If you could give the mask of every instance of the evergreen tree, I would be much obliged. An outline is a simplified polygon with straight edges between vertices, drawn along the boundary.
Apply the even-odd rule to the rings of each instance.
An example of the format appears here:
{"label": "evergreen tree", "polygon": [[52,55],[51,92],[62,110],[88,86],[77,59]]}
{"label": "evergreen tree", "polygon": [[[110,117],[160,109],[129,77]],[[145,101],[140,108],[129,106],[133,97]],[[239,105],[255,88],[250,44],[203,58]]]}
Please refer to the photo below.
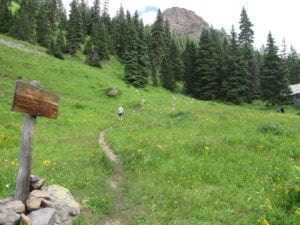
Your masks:
{"label": "evergreen tree", "polygon": [[250,80],[247,96],[247,101],[250,102],[254,99],[258,92],[259,83],[258,76],[258,67],[254,52],[253,46],[254,34],[252,27],[253,25],[248,17],[246,10],[243,8],[241,13],[240,26],[240,31],[238,41],[239,39],[239,44],[242,48],[242,51],[243,57],[246,62],[245,66]]}
{"label": "evergreen tree", "polygon": [[184,86],[185,90],[184,91],[186,94],[194,96],[193,95],[193,90],[197,89],[196,88],[195,86],[197,77],[196,73],[196,69],[197,65],[196,66],[196,61],[198,57],[197,47],[193,41],[187,41],[184,53],[183,53],[184,73]]}
{"label": "evergreen tree", "polygon": [[78,0],[73,0],[70,5],[70,10],[68,28],[66,36],[67,42],[67,52],[71,55],[75,55],[78,49],[79,50],[80,49],[80,45],[83,41],[84,40],[84,36],[82,32],[82,20],[80,12],[78,6]]}
{"label": "evergreen tree", "polygon": [[36,39],[37,41],[41,46],[48,47],[49,44],[51,40],[53,35],[53,31],[51,25],[51,23],[48,16],[48,2],[45,1],[40,4],[36,18]]}
{"label": "evergreen tree", "polygon": [[91,66],[96,67],[98,67],[102,68],[101,67],[100,59],[97,52],[94,48],[93,46],[89,51],[87,55],[87,58],[86,63]]}
{"label": "evergreen tree", "polygon": [[221,42],[216,38],[216,34],[213,28],[204,29],[201,35],[199,46],[199,53],[197,61],[195,88],[192,92],[193,97],[205,100],[214,100],[218,99],[220,95],[221,85],[221,77],[222,73],[221,72],[222,67],[221,56],[220,58],[222,52],[219,46]]}
{"label": "evergreen tree", "polygon": [[66,47],[65,40],[62,30],[59,30],[57,37],[56,43],[58,48],[60,49],[62,53],[66,53]]}
{"label": "evergreen tree", "polygon": [[261,96],[262,100],[266,101],[267,105],[271,104],[273,105],[278,104],[282,104],[286,99],[290,92],[288,84],[287,75],[287,71],[278,55],[278,49],[272,36],[269,32],[268,36],[266,49],[265,50],[264,59],[260,74],[261,86]]}
{"label": "evergreen tree", "polygon": [[134,18],[135,26],[137,30],[138,40],[137,51],[138,49],[138,72],[140,79],[140,87],[143,87],[147,84],[149,75],[150,60],[148,55],[148,51],[146,41],[146,36],[143,21],[138,19],[138,15],[136,11]]}
{"label": "evergreen tree", "polygon": [[125,63],[125,79],[127,83],[131,84],[136,87],[139,87],[139,81],[140,81],[139,77],[138,54],[138,36],[137,31],[135,27],[135,25],[133,21],[130,17],[129,12],[127,12],[127,18],[128,30],[126,47],[124,63]]}
{"label": "evergreen tree", "polygon": [[59,14],[59,21],[58,28],[61,30],[67,30],[68,24],[68,22],[66,10],[63,6],[61,9],[60,7]]}
{"label": "evergreen tree", "polygon": [[90,9],[88,7],[87,2],[86,4],[85,0],[81,0],[78,6],[79,12],[81,16],[82,20],[82,32],[84,36],[88,35],[90,30],[90,25],[92,22],[92,13]]}
{"label": "evergreen tree", "polygon": [[57,44],[57,40],[54,40],[52,39],[49,44],[49,45],[47,49],[47,54],[48,54],[60,59],[64,59],[64,56],[61,50]]}
{"label": "evergreen tree", "polygon": [[127,13],[128,34],[126,35],[127,39],[126,43],[125,60],[124,59],[125,67],[125,78],[126,82],[138,88],[142,88],[147,84],[148,72],[148,64],[149,60],[147,56],[147,51],[145,41],[144,27],[142,21],[139,20],[137,12],[136,12],[132,19],[129,13]]}
{"label": "evergreen tree", "polygon": [[9,7],[11,4],[11,0],[0,0],[0,33],[7,33],[9,30],[12,23],[12,15],[10,10]]}
{"label": "evergreen tree", "polygon": [[103,7],[103,15],[109,15],[109,1],[108,0],[104,0]]}
{"label": "evergreen tree", "polygon": [[240,47],[237,42],[237,35],[232,27],[230,43],[228,47],[227,54],[226,53],[227,58],[226,62],[227,68],[226,74],[227,76],[223,78],[222,89],[224,94],[225,100],[231,102],[235,104],[240,104],[247,101],[247,95],[249,87],[249,77],[247,71],[247,67],[245,66],[246,62],[244,60]]}
{"label": "evergreen tree", "polygon": [[35,43],[36,40],[35,35],[36,14],[37,14],[38,3],[34,0],[24,0],[20,2],[20,8],[16,13],[15,17],[13,20],[13,24],[9,32],[13,37],[26,41],[33,43]]}
{"label": "evergreen tree", "polygon": [[126,41],[127,39],[126,35],[127,33],[127,25],[125,17],[125,15],[123,7],[120,7],[120,8],[117,13],[116,17],[112,20],[112,42],[117,56],[122,60],[124,60],[125,56]]}
{"label": "evergreen tree", "polygon": [[171,65],[168,58],[164,56],[161,65],[160,74],[161,72],[161,82],[163,87],[171,91],[174,91],[175,89],[175,81]]}
{"label": "evergreen tree", "polygon": [[62,4],[61,0],[46,0],[43,5],[47,8],[46,11],[46,15],[50,24],[52,31],[54,32],[56,29],[57,28],[56,25],[59,19],[59,14],[60,8],[58,7],[62,5]]}
{"label": "evergreen tree", "polygon": [[164,56],[162,61],[160,75],[161,73],[161,80],[162,86],[171,91],[175,91],[176,86],[176,82],[178,82],[183,81],[183,77],[184,67],[183,62],[180,55],[180,52],[176,44],[174,39],[172,39],[170,43],[168,51],[166,55]]}
{"label": "evergreen tree", "polygon": [[300,83],[300,59],[298,54],[296,50],[292,47],[291,46],[290,52],[287,57],[287,65],[289,74],[288,76],[290,84],[295,84]]}
{"label": "evergreen tree", "polygon": [[94,23],[91,37],[92,42],[98,55],[101,61],[102,60],[108,60],[109,58],[109,53],[108,34],[104,23],[101,19],[98,23]]}
{"label": "evergreen tree", "polygon": [[152,81],[154,86],[158,86],[159,77],[159,73],[162,60],[165,54],[165,29],[164,22],[161,11],[159,10],[158,10],[156,19],[152,27],[151,32],[151,40],[149,52],[151,60]]}
{"label": "evergreen tree", "polygon": [[254,38],[254,31],[253,33],[252,27],[253,25],[249,19],[246,11],[245,8],[243,8],[241,13],[240,26],[239,40],[239,44],[242,46],[247,46],[252,47]]}

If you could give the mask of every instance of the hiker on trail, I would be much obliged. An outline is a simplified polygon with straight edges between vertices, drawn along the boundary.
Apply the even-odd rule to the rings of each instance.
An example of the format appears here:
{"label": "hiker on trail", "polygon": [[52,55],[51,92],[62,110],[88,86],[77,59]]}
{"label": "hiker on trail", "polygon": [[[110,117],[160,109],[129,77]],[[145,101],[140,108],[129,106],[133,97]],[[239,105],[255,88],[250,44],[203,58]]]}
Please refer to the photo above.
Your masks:
{"label": "hiker on trail", "polygon": [[124,109],[122,106],[119,106],[118,110],[118,114],[119,120],[122,120],[123,119]]}

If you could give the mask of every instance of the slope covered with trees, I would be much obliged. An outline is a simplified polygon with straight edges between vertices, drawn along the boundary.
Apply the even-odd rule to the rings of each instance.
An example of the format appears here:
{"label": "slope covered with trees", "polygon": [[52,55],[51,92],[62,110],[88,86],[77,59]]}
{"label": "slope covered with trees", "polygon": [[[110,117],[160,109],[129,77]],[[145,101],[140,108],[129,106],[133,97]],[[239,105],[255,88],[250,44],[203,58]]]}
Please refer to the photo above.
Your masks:
{"label": "slope covered with trees", "polygon": [[[61,0],[0,0],[1,5],[0,14],[0,33],[8,34],[16,38],[41,45],[48,48],[47,53],[61,59],[67,54],[73,56],[84,53],[86,57],[85,61],[88,65],[101,68],[101,62],[109,59],[111,55],[116,55],[125,66],[124,77],[125,82],[138,88],[142,88],[148,85],[161,86],[173,92],[180,92],[202,100],[224,101],[236,104],[250,103],[257,98],[272,104],[281,104],[285,102],[289,84],[299,83],[300,60],[297,52],[293,48],[288,52],[281,54],[277,51],[273,51],[274,57],[270,57],[270,48],[278,48],[273,39],[271,47],[270,38],[267,39],[267,47],[260,51],[253,48],[254,34],[251,21],[244,7],[241,12],[239,32],[233,28],[231,34],[210,27],[205,29],[199,41],[192,41],[187,38],[179,37],[171,32],[168,22],[163,19],[162,14],[158,9],[156,21],[150,26],[144,24],[136,11],[134,15],[120,7],[115,17],[111,18],[108,13],[109,1],[95,0],[90,7],[84,0],[73,0],[70,5],[70,11],[68,17]],[[267,69],[267,65],[271,63],[281,64],[277,76]],[[272,90],[269,94],[265,94],[270,85]],[[265,82],[268,76],[270,81]]]}

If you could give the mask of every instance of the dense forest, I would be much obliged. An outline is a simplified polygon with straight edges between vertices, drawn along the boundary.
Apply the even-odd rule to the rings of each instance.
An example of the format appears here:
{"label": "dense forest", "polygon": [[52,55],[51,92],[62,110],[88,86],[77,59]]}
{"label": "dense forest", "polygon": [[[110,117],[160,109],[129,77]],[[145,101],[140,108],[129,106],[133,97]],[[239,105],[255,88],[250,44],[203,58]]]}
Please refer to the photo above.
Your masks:
{"label": "dense forest", "polygon": [[95,0],[90,7],[85,0],[73,0],[70,5],[70,10],[68,16],[61,0],[0,0],[0,33],[43,46],[47,49],[47,53],[63,60],[67,55],[74,57],[79,54],[84,54],[87,65],[101,68],[101,63],[114,55],[125,65],[124,74],[124,81],[138,88],[142,88],[148,85],[161,86],[173,92],[180,92],[197,99],[221,101],[235,104],[250,103],[256,99],[261,99],[268,105],[283,104],[290,92],[289,85],[300,82],[300,60],[299,55],[293,47],[288,48],[283,41],[281,48],[277,46],[270,32],[266,38],[266,44],[259,51],[253,47],[254,34],[251,22],[244,7],[241,11],[238,33],[233,26],[230,34],[210,27],[204,30],[199,40],[195,41],[186,37],[180,37],[170,31],[168,21],[164,21],[161,11],[158,10],[156,20],[151,26],[144,25],[137,12],[132,15],[121,6],[115,16],[111,18],[108,12],[109,6],[109,0]]}

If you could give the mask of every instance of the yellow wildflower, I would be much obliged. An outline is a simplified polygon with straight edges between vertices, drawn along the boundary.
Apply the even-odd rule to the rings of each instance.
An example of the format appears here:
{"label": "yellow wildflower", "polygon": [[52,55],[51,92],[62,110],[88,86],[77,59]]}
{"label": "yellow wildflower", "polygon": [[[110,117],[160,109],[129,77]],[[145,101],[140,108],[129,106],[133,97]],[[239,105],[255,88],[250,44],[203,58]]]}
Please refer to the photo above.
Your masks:
{"label": "yellow wildflower", "polygon": [[205,150],[209,150],[210,148],[207,146],[204,147]]}
{"label": "yellow wildflower", "polygon": [[265,204],[263,206],[268,209],[272,209],[272,205],[270,199],[267,198],[265,201]]}
{"label": "yellow wildflower", "polygon": [[270,225],[267,219],[262,217],[257,221],[263,225]]}
{"label": "yellow wildflower", "polygon": [[52,162],[50,161],[52,160],[44,160],[43,163],[45,166],[50,166]]}
{"label": "yellow wildflower", "polygon": [[300,172],[300,167],[299,167],[295,165],[294,168],[296,171]]}
{"label": "yellow wildflower", "polygon": [[163,149],[163,146],[159,144],[157,144],[157,147],[161,149]]}
{"label": "yellow wildflower", "polygon": [[137,152],[140,153],[144,151],[142,149],[138,149]]}
{"label": "yellow wildflower", "polygon": [[256,147],[261,150],[265,147],[262,145],[257,145]]}

